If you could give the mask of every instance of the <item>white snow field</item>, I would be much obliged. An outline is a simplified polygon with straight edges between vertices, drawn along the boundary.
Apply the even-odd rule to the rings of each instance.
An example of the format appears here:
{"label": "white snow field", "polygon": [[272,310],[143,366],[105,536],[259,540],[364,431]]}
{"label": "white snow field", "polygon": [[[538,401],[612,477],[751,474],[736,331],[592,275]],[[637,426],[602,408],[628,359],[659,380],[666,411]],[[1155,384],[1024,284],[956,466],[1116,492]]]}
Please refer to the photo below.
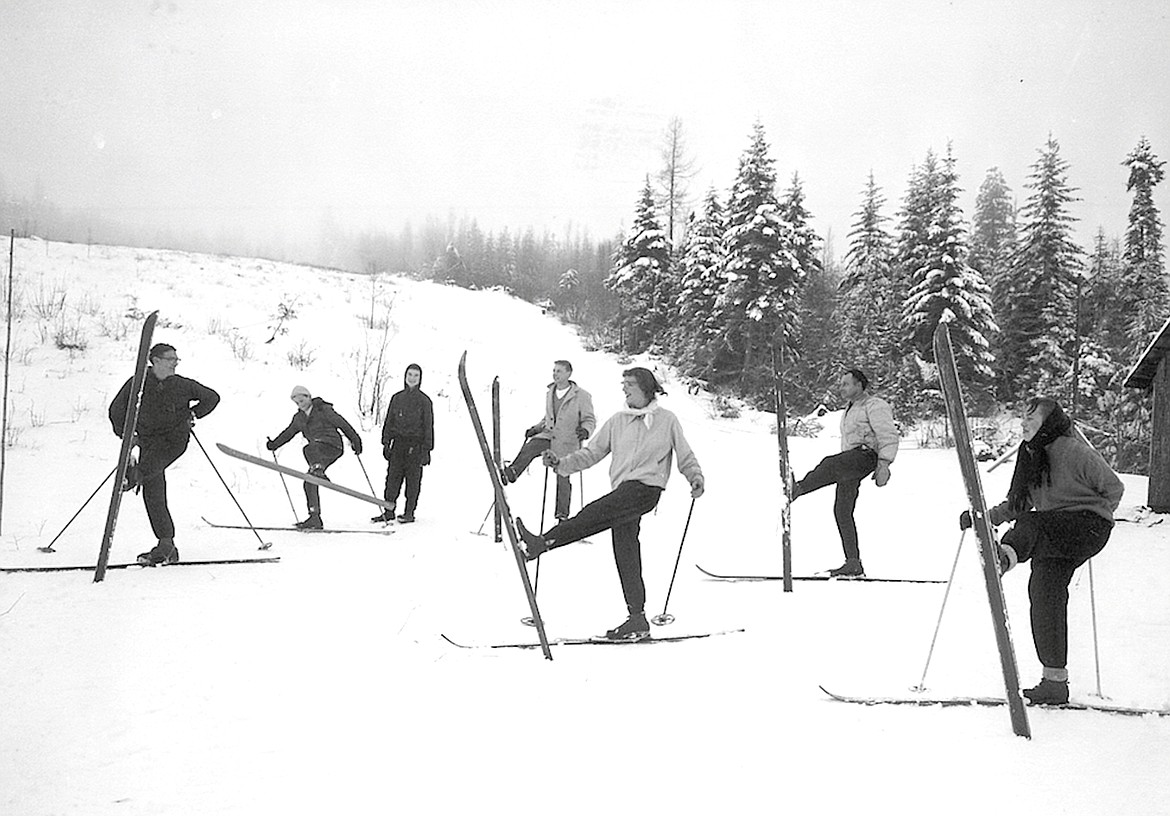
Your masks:
{"label": "white snow field", "polygon": [[[501,377],[504,457],[510,458],[541,411],[553,360],[567,357],[603,419],[621,406],[622,361],[584,348],[576,330],[499,291],[476,292],[390,277],[375,286],[360,276],[269,261],[28,240],[16,244],[8,419],[0,566],[94,564],[110,493],[104,487],[48,553],[40,553],[114,466],[119,444],[105,415],[109,400],[131,372],[142,311],[161,311],[155,339],[178,347],[180,372],[218,390],[224,399],[194,431],[254,523],[284,526],[295,519],[278,475],[219,454],[216,441],[268,458],[262,444],[292,417],[291,387],[302,383],[360,427],[367,449],[361,459],[378,491],[385,474],[377,426],[359,416],[357,370],[386,343],[390,388],[398,390],[407,363],[419,362],[436,411],[436,449],[423,483],[417,523],[386,534],[265,533],[279,564],[114,569],[97,585],[91,572],[0,573],[0,814],[274,814],[635,813],[1170,814],[1170,719],[1029,708],[1033,739],[1015,737],[1005,708],[863,707],[827,700],[817,684],[848,694],[906,694],[921,679],[945,584],[802,582],[786,595],[779,583],[727,583],[704,578],[694,564],[725,573],[778,573],[780,566],[777,454],[771,416],[747,410],[728,420],[661,366],[667,407],[678,414],[706,474],[668,606],[676,621],[656,634],[745,629],[739,633],[666,645],[554,647],[551,663],[536,650],[458,649],[439,636],[471,644],[535,641],[515,561],[505,545],[476,534],[492,497],[455,377],[463,350],[481,413],[488,415],[491,378]],[[1138,510],[1146,501],[1145,479],[1127,475],[1122,521],[1094,566],[1101,691],[1116,704],[1170,707],[1170,526]],[[909,433],[886,488],[864,483],[857,515],[869,575],[946,579],[955,560],[964,495],[953,450],[918,450]],[[926,682],[931,694],[1002,695],[1003,687],[976,547],[965,541]],[[551,637],[603,633],[626,616],[606,535],[542,558],[538,596]],[[237,524],[239,512],[195,440],[167,477],[183,560],[259,556],[252,532],[209,528],[200,517]],[[657,512],[644,520],[642,536],[650,614],[662,612],[690,501],[685,481],[675,472]],[[803,575],[841,563],[827,489],[794,505],[794,566]],[[1073,698],[1091,700],[1097,692],[1089,581],[1083,569],[1070,591],[1070,664]],[[1027,565],[1004,577],[1022,681],[1030,686],[1040,677],[1028,630]],[[126,495],[110,560],[129,562],[153,543],[139,496]],[[323,490],[325,524],[370,530],[376,506]],[[791,439],[793,467],[801,474],[838,445],[834,412],[819,437]],[[538,525],[543,475],[538,463],[508,491],[514,513]],[[329,473],[341,485],[368,490],[357,460],[349,450]],[[584,474],[587,499],[608,491],[605,463]],[[984,476],[990,501],[1003,498],[1011,466]],[[293,305],[295,315],[268,344],[279,305]],[[372,299],[376,319],[391,305],[389,332],[367,329]],[[279,451],[282,464],[304,466],[297,441]],[[292,499],[303,518],[301,485],[291,482]],[[289,356],[314,359],[295,369]]]}

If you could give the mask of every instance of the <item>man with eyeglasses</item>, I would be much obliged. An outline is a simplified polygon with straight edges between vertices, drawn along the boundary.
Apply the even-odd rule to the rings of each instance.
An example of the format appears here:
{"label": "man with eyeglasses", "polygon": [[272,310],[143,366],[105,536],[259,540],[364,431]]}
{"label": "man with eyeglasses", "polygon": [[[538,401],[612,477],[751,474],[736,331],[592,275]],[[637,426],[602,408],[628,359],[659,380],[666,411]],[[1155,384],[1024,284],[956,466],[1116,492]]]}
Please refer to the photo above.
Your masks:
{"label": "man with eyeglasses", "polygon": [[[134,436],[134,443],[138,448],[138,461],[128,471],[122,490],[141,488],[144,504],[157,544],[150,550],[137,556],[138,563],[148,566],[177,563],[180,554],[174,543],[175,527],[168,507],[165,469],[185,452],[195,420],[210,413],[221,399],[218,393],[194,380],[175,374],[180,359],[172,345],[160,343],[151,347]],[[121,388],[109,406],[109,416],[115,434],[121,438],[131,397],[132,377]]]}

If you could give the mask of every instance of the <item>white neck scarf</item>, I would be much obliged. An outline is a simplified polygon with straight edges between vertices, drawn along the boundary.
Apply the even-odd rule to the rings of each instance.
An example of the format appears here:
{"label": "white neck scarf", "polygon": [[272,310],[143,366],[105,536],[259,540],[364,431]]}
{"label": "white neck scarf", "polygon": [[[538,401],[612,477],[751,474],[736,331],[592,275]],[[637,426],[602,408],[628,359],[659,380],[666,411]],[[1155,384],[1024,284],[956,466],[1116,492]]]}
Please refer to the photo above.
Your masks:
{"label": "white neck scarf", "polygon": [[648,429],[652,426],[654,415],[659,409],[659,405],[656,399],[654,399],[644,407],[638,408],[625,407],[620,413],[624,415],[639,417],[643,418]]}

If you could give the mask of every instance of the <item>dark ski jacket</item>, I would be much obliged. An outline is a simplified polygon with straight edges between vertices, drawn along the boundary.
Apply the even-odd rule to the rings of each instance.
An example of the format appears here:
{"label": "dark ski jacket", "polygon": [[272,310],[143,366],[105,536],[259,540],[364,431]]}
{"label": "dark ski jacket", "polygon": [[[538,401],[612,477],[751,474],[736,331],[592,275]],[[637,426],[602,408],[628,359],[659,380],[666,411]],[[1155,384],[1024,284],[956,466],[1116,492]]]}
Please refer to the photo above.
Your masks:
{"label": "dark ski jacket", "polygon": [[[146,370],[136,427],[137,436],[148,443],[154,440],[179,440],[189,438],[192,418],[201,418],[210,413],[221,400],[218,393],[194,380],[175,374],[163,379],[156,378],[151,367]],[[129,378],[110,403],[108,414],[115,434],[121,438],[130,402],[133,378]]]}
{"label": "dark ski jacket", "polygon": [[279,448],[293,439],[298,433],[303,434],[307,441],[323,444],[339,449],[343,449],[341,433],[351,442],[355,452],[360,455],[362,448],[361,438],[348,421],[335,411],[332,404],[319,397],[314,397],[308,414],[298,409],[294,414],[289,425],[272,440],[273,449]]}
{"label": "dark ski jacket", "polygon": [[388,460],[391,447],[407,446],[407,456],[417,456],[423,464],[429,463],[434,444],[433,406],[430,397],[421,391],[421,374],[418,388],[412,388],[404,384],[404,388],[393,395],[388,406],[382,430],[382,442],[385,456]]}

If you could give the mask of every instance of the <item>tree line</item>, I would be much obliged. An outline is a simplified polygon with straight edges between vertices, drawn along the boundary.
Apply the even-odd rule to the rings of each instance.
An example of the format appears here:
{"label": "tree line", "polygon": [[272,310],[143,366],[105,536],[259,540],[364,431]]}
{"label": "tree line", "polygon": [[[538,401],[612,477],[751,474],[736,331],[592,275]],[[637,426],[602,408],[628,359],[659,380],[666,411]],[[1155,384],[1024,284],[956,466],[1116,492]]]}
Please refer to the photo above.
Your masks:
{"label": "tree line", "polygon": [[939,322],[948,322],[970,410],[978,416],[1013,410],[1035,394],[1051,394],[1068,406],[1115,468],[1143,474],[1148,466],[1151,400],[1147,393],[1122,387],[1125,376],[1170,313],[1160,215],[1152,197],[1165,168],[1144,136],[1123,160],[1132,201],[1124,237],[1110,238],[1099,228],[1094,246],[1085,250],[1074,241],[1071,205],[1078,200],[1056,138],[1052,136],[1036,151],[1020,206],[999,168],[991,168],[981,183],[970,222],[957,204],[961,189],[950,144],[941,156],[930,149],[909,175],[905,191],[892,217],[883,191],[870,174],[862,190],[842,261],[813,229],[798,173],[780,190],[764,127],[755,123],[729,190],[709,189],[684,220],[686,169],[677,119],[667,132],[663,171],[646,179],[635,202],[633,224],[623,235],[597,242],[583,236],[483,234],[472,221],[449,226],[445,244],[415,273],[461,286],[502,286],[529,300],[546,302],[596,334],[600,344],[622,353],[655,352],[706,385],[769,407],[776,369],[781,367],[790,406],[804,413],[832,400],[833,385],[843,368],[860,367],[893,403],[903,424],[941,416],[942,408],[930,339]]}

